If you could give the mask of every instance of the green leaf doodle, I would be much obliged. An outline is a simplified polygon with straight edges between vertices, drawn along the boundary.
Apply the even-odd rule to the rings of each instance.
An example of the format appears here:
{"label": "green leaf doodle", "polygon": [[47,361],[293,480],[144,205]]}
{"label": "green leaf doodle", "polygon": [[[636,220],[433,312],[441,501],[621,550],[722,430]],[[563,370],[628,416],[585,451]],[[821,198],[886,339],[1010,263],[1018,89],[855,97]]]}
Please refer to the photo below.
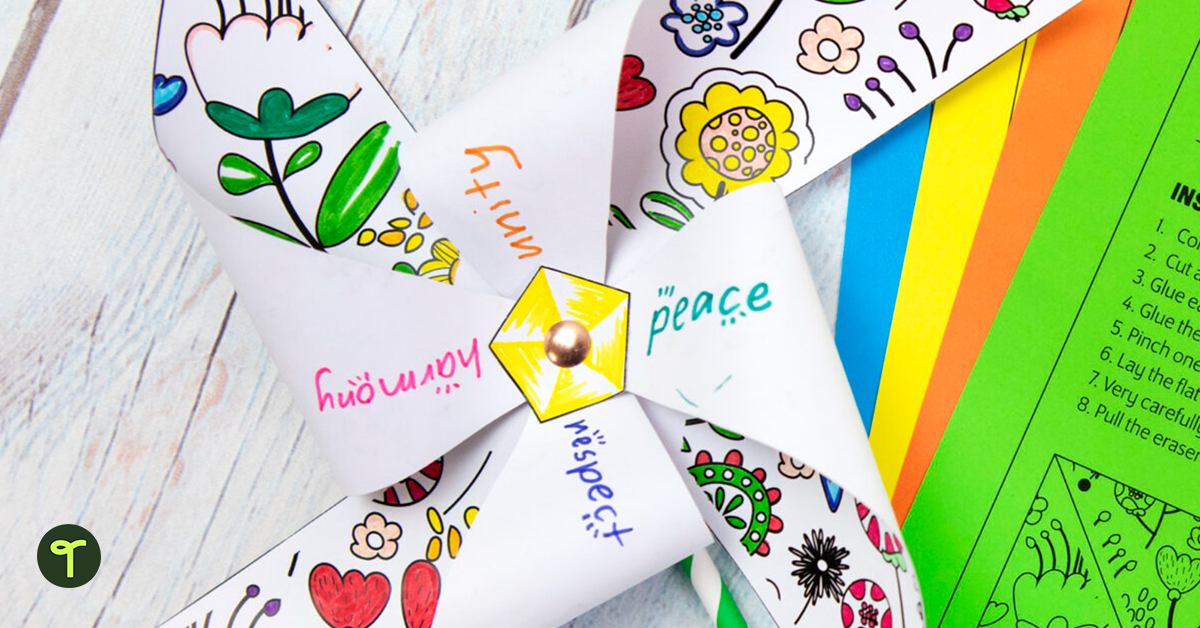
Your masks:
{"label": "green leaf doodle", "polygon": [[349,100],[343,95],[334,93],[318,96],[295,109],[290,93],[281,88],[272,88],[264,93],[259,100],[257,117],[234,106],[216,101],[209,102],[205,109],[207,115],[217,125],[230,134],[247,139],[265,140],[290,139],[307,135],[341,116],[349,108]]}
{"label": "green leaf doodle", "polygon": [[[676,198],[663,192],[651,191],[642,196],[641,207],[644,214],[659,224],[673,230],[681,230],[694,216],[692,211]],[[664,213],[649,208],[647,203],[652,203],[672,210],[681,217],[677,219]]]}
{"label": "green leaf doodle", "polygon": [[613,219],[614,219],[625,228],[631,230],[635,230],[636,228],[622,209],[615,205],[610,205],[610,210]]}
{"label": "green leaf doodle", "polygon": [[267,225],[239,217],[234,218],[244,224],[265,233],[289,242],[305,246],[302,242],[294,237]]}
{"label": "green leaf doodle", "polygon": [[393,271],[404,273],[404,274],[417,275],[417,271],[410,263],[406,262],[397,262],[392,268]]}
{"label": "green leaf doodle", "polygon": [[273,183],[271,177],[259,166],[245,157],[235,153],[228,153],[221,158],[218,167],[218,176],[221,187],[231,195],[241,195]]}
{"label": "green leaf doodle", "polygon": [[388,141],[391,126],[385,122],[380,122],[365,133],[350,150],[335,172],[322,197],[316,220],[316,237],[326,247],[336,246],[347,240],[362,227],[390,189],[399,171],[398,153],[399,141]]}
{"label": "green leaf doodle", "polygon": [[284,171],[283,178],[286,179],[293,174],[305,169],[315,163],[319,158],[322,152],[321,145],[315,141],[310,141],[299,147],[289,158]]}

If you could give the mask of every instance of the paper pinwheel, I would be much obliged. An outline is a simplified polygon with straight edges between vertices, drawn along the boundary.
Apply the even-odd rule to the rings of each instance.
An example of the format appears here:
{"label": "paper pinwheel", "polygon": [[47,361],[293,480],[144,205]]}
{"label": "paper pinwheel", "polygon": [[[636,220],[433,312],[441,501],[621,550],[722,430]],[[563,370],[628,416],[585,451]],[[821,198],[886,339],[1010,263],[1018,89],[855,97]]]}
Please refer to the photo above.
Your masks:
{"label": "paper pinwheel", "polygon": [[[689,222],[686,230],[644,233],[608,202],[624,171],[647,159],[614,144],[614,94],[621,109],[636,109],[655,97],[623,54],[629,25],[650,23],[631,0],[599,13],[499,83],[417,136],[317,3],[296,1],[252,9],[164,0],[155,70],[155,126],[161,147],[340,482],[351,497],[184,612],[182,621],[225,615],[231,625],[250,600],[269,595],[252,619],[287,617],[286,624],[365,628],[377,622],[415,626],[553,625],[568,619],[708,544],[712,533],[731,552],[778,622],[854,626],[921,625],[920,598],[781,192],[771,180],[793,168],[780,160],[799,145],[790,122],[798,110],[788,96],[759,91],[762,100],[717,112],[718,100],[759,89],[737,81],[695,80],[701,110],[680,100],[666,110],[713,114],[705,130],[683,125],[706,143],[696,162],[721,142],[746,141],[743,172],[723,152],[710,181],[679,172],[693,199],[714,190],[701,215],[670,193],[651,197]],[[661,21],[668,36],[682,18]],[[610,216],[623,224],[608,238]]]}

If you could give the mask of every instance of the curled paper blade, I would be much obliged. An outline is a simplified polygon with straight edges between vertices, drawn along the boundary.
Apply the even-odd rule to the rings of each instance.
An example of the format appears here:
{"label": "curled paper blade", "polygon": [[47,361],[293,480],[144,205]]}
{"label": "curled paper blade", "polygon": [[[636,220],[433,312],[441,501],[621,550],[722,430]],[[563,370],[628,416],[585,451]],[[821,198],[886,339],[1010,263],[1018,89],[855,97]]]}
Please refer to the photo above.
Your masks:
{"label": "curled paper blade", "polygon": [[621,84],[643,97],[618,104],[611,201],[625,220],[610,230],[610,273],[627,275],[649,253],[723,195],[754,183],[776,181],[789,194],[840,162],[928,104],[1073,6],[1079,0],[914,2],[841,2],[723,1],[701,3],[674,0],[642,3],[624,52],[629,63]]}
{"label": "curled paper blade", "polygon": [[296,2],[269,16],[217,4],[165,0],[162,6],[156,62],[154,122],[159,145],[179,174],[183,189],[279,367],[343,488],[354,495],[382,488],[417,471],[521,401],[486,346],[498,318],[511,306],[509,301],[436,284],[485,287],[466,270],[453,243],[441,234],[406,185],[397,154],[399,145],[413,136],[411,127],[317,2]]}
{"label": "curled paper blade", "polygon": [[184,184],[183,189],[274,359],[338,479],[351,494],[362,494],[384,487],[415,472],[522,401],[486,345],[498,319],[512,306],[510,301],[310,251],[244,227],[217,210]]}
{"label": "curled paper blade", "polygon": [[881,512],[891,512],[857,410],[779,187],[764,183],[731,194],[716,203],[630,277],[618,283],[631,292],[631,319],[628,376],[630,392],[679,411],[697,416],[804,460]]}
{"label": "curled paper blade", "polygon": [[414,181],[422,182],[421,195],[435,210],[435,217],[462,246],[490,284],[502,295],[515,297],[542,265],[598,281],[604,280],[606,228],[613,135],[613,95],[617,90],[622,46],[638,3],[634,0],[620,0],[562,36],[535,57],[448,114],[403,147],[402,155]]}
{"label": "curled paper blade", "polygon": [[874,510],[807,463],[747,437],[643,399],[645,410],[664,443],[677,443],[671,454],[677,468],[692,480],[688,485],[714,535],[728,552],[779,626],[870,626],[923,627],[923,604],[917,578],[904,542],[883,511]]}
{"label": "curled paper blade", "polygon": [[[559,625],[708,545],[712,539],[694,503],[635,398],[625,394],[543,425],[530,421],[489,498],[458,567],[473,575],[446,583],[437,626],[480,626],[496,622],[514,626]],[[518,586],[496,586],[505,581]]]}
{"label": "curled paper blade", "polygon": [[[343,499],[217,587],[164,622],[168,628],[234,626],[309,628],[387,626],[428,627],[437,611],[440,592],[450,579],[470,577],[460,563],[477,525],[478,515],[489,508],[488,496],[527,421],[527,410],[517,410],[505,415],[457,447],[434,460],[416,474],[383,491]],[[539,533],[532,525],[526,532]]]}

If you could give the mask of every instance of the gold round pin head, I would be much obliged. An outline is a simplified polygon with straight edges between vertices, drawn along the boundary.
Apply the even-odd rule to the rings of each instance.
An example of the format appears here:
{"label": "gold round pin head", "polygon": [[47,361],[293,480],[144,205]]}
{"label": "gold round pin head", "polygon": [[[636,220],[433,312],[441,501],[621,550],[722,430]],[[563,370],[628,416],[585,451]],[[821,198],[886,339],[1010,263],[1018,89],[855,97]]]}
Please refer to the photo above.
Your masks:
{"label": "gold round pin head", "polygon": [[546,334],[544,345],[547,358],[555,365],[564,368],[570,368],[581,364],[587,357],[591,349],[591,338],[587,329],[581,323],[571,320],[563,320],[553,325]]}

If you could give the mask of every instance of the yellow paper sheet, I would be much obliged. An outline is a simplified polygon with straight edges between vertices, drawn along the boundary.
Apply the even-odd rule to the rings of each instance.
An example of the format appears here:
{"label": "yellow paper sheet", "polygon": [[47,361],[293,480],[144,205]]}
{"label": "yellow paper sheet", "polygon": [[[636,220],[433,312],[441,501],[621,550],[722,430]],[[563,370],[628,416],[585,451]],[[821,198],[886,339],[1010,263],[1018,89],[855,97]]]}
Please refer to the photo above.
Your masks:
{"label": "yellow paper sheet", "polygon": [[873,420],[870,441],[889,495],[894,491],[985,201],[990,187],[1034,38],[1029,39],[939,99],[934,107],[926,153]]}

